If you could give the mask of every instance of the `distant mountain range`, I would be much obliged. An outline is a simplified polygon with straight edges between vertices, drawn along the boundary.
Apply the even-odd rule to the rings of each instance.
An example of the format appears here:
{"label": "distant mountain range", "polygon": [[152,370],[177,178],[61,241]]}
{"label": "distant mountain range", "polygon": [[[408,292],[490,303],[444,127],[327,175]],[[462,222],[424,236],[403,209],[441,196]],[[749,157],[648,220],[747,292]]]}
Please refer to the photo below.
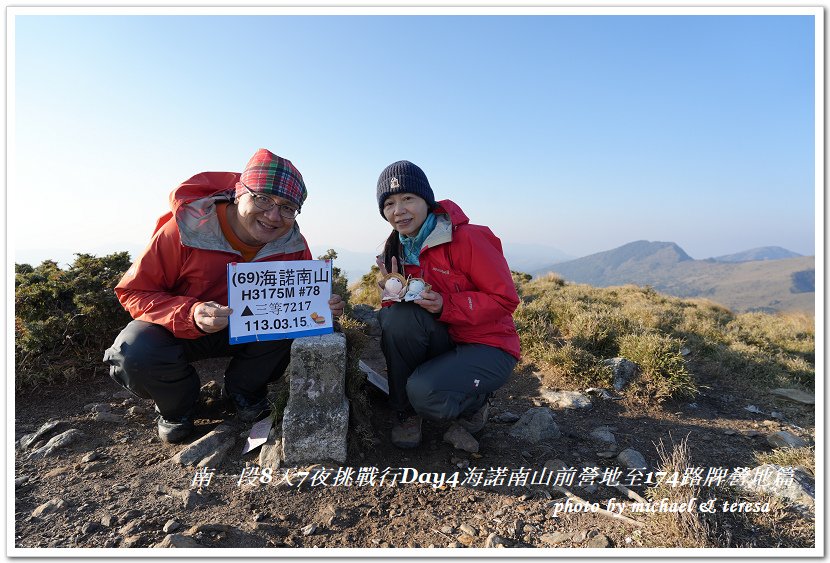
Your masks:
{"label": "distant mountain range", "polygon": [[702,260],[694,260],[674,242],[636,241],[611,250],[564,262],[552,264],[529,273],[537,275],[554,272],[568,281],[602,287],[627,284],[648,285],[660,292],[679,297],[705,297],[728,307],[736,312],[755,311],[770,312],[792,310],[814,312],[815,286],[815,259],[811,256],[805,257],[779,247],[758,248],[735,254]]}
{"label": "distant mountain range", "polygon": [[799,254],[777,246],[770,246],[766,247],[761,247],[752,249],[734,254],[717,257],[709,259],[719,262],[728,262],[732,263],[762,260],[777,260],[789,258],[794,258],[803,256]]}

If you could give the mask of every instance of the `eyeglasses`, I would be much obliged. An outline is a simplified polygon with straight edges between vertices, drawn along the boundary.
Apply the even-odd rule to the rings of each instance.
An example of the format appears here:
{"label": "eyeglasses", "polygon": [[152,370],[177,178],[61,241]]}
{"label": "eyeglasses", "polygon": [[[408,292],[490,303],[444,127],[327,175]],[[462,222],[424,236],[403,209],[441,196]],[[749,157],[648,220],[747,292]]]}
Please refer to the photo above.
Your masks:
{"label": "eyeglasses", "polygon": [[253,198],[254,205],[261,210],[268,211],[278,205],[280,216],[287,219],[294,219],[300,213],[300,209],[289,205],[281,204],[277,204],[272,198],[262,195],[254,193],[248,186],[242,183],[243,186]]}

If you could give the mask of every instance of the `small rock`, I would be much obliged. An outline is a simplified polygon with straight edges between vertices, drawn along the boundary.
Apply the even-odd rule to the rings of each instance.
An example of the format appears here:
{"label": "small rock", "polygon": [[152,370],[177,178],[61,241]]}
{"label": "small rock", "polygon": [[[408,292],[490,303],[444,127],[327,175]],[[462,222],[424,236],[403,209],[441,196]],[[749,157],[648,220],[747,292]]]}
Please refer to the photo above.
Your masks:
{"label": "small rock", "polygon": [[464,545],[457,541],[454,541],[447,545],[448,548],[459,548],[464,547],[462,546]]}
{"label": "small rock", "polygon": [[302,528],[302,532],[303,536],[308,536],[312,535],[317,531],[318,527],[316,524],[312,523]]}
{"label": "small rock", "polygon": [[93,421],[97,422],[118,423],[123,422],[123,417],[111,412],[94,412],[92,418]]}
{"label": "small rock", "polygon": [[691,353],[690,349],[686,347],[682,347],[680,350],[680,354],[685,357],[686,356],[687,356]]}
{"label": "small rock", "polygon": [[618,454],[617,460],[629,469],[642,469],[647,467],[646,461],[643,455],[634,449],[628,448]]}
{"label": "small rock", "polygon": [[264,469],[269,468],[273,471],[280,467],[282,460],[282,442],[281,427],[274,427],[270,432],[267,442],[261,446],[258,462],[260,467]]}
{"label": "small rock", "polygon": [[164,525],[162,530],[167,534],[176,530],[181,527],[181,523],[173,519],[169,519]]}
{"label": "small rock", "polygon": [[543,390],[541,394],[543,398],[555,407],[567,409],[574,409],[591,408],[592,404],[589,398],[579,392],[566,390],[560,391]]}
{"label": "small rock", "polygon": [[81,462],[86,463],[100,459],[104,456],[98,451],[94,451],[88,453],[81,458]]}
{"label": "small rock", "polygon": [[134,535],[134,533],[140,531],[143,525],[143,521],[139,519],[133,519],[117,531],[121,536],[127,536]]}
{"label": "small rock", "polygon": [[606,451],[602,451],[596,452],[597,457],[604,459],[609,459],[614,457],[615,455],[615,451],[611,450],[604,450]]}
{"label": "small rock", "polygon": [[169,534],[160,542],[154,545],[153,547],[160,548],[199,548],[204,547],[193,538],[179,534]]}
{"label": "small rock", "polygon": [[112,527],[118,523],[118,518],[111,514],[107,513],[102,516],[100,521],[101,525],[107,527]]}
{"label": "small rock", "polygon": [[491,548],[502,547],[506,546],[506,540],[502,537],[493,532],[488,535],[485,542],[485,548]]}
{"label": "small rock", "polygon": [[183,507],[188,510],[204,504],[207,502],[207,498],[197,490],[187,490],[179,492],[179,495],[183,503]]}
{"label": "small rock", "polygon": [[594,395],[604,400],[614,400],[615,398],[609,391],[603,388],[596,388],[590,387],[585,389],[585,392],[590,395]]}
{"label": "small rock", "polygon": [[528,410],[510,429],[509,434],[514,437],[533,443],[552,438],[558,438],[560,434],[559,428],[554,419],[554,412],[548,407],[535,407]]}
{"label": "small rock", "polygon": [[140,534],[125,536],[122,542],[122,546],[127,548],[134,547],[140,543],[143,538]]}
{"label": "small rock", "polygon": [[475,541],[474,537],[468,534],[462,534],[457,537],[457,541],[464,545],[469,547],[473,545]]}
{"label": "small rock", "polygon": [[453,527],[448,525],[444,525],[440,530],[443,534],[450,535],[455,531]]}
{"label": "small rock", "polygon": [[611,433],[608,429],[604,427],[600,427],[593,430],[590,435],[594,440],[605,443],[612,444],[616,444],[616,439],[613,433]]}
{"label": "small rock", "polygon": [[476,536],[480,533],[478,529],[468,524],[464,523],[459,526],[460,531],[471,536]]}
{"label": "small rock", "polygon": [[27,475],[22,475],[20,476],[15,478],[15,488],[17,488],[25,484],[29,481],[30,477]]}
{"label": "small rock", "polygon": [[477,453],[479,448],[479,443],[470,433],[458,424],[452,424],[443,437],[444,441],[450,444],[455,448],[472,453]]}
{"label": "small rock", "polygon": [[613,547],[611,540],[605,535],[600,534],[591,538],[586,545],[586,547],[593,548],[608,548]]}
{"label": "small rock", "polygon": [[49,456],[58,450],[78,441],[85,435],[77,429],[70,429],[53,437],[43,446],[33,451],[29,455],[29,459],[37,459]]}
{"label": "small rock", "polygon": [[81,530],[81,534],[88,534],[96,531],[101,528],[100,522],[90,521],[85,524]]}
{"label": "small rock", "polygon": [[228,423],[222,423],[209,433],[185,447],[172,458],[172,462],[187,466],[193,466],[220,450],[220,447],[224,445],[229,441],[233,442],[235,439],[236,430],[232,424]]}
{"label": "small rock", "polygon": [[621,357],[615,357],[604,361],[603,363],[611,367],[614,379],[613,384],[615,391],[622,391],[630,382],[637,378],[640,372],[639,366],[635,363]]}
{"label": "small rock", "polygon": [[588,536],[588,532],[585,530],[575,532],[572,536],[572,541],[575,543],[579,543],[585,540]]}
{"label": "small rock", "polygon": [[750,405],[744,408],[746,411],[757,414],[763,414],[763,410],[762,412],[757,406],[753,405]]}
{"label": "small rock", "polygon": [[42,425],[37,431],[31,434],[24,435],[18,442],[18,445],[23,449],[28,449],[45,438],[58,428],[67,424],[64,420],[50,420]]}
{"label": "small rock", "polygon": [[737,434],[736,430],[728,429],[723,432],[725,435],[729,435],[729,436]]}
{"label": "small rock", "polygon": [[787,431],[778,431],[767,436],[767,441],[773,448],[790,449],[808,446],[807,442],[801,438]]}
{"label": "small rock", "polygon": [[138,417],[142,417],[147,415],[148,410],[142,407],[138,406],[132,406],[127,410],[127,414],[131,416]]}
{"label": "small rock", "polygon": [[513,423],[519,420],[520,416],[516,414],[509,411],[505,411],[493,417],[494,421],[502,423]]}
{"label": "small rock", "polygon": [[571,534],[570,534],[557,531],[555,532],[543,534],[540,538],[541,542],[542,542],[548,545],[557,545],[562,543],[571,539]]}
{"label": "small rock", "polygon": [[66,502],[61,499],[52,499],[36,507],[32,513],[32,516],[37,517],[54,513],[66,509],[67,505]]}
{"label": "small rock", "polygon": [[770,391],[771,394],[804,404],[813,405],[815,404],[815,395],[797,389],[777,388]]}

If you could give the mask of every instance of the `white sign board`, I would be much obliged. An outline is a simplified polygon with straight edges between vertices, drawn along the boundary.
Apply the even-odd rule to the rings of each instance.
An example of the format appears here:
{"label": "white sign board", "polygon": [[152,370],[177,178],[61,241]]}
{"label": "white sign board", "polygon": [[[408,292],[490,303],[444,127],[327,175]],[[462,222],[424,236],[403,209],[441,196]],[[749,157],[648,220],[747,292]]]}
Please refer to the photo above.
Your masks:
{"label": "white sign board", "polygon": [[233,263],[228,265],[228,305],[234,310],[229,320],[230,344],[303,337],[333,332],[332,316],[328,304],[331,295],[332,265],[330,260],[306,260],[245,263]]}

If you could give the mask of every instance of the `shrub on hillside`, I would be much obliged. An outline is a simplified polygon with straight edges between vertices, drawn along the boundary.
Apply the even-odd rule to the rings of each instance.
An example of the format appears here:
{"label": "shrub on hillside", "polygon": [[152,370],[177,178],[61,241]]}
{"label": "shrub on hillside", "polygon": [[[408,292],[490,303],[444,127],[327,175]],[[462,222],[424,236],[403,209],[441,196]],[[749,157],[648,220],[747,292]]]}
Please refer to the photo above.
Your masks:
{"label": "shrub on hillside", "polygon": [[118,301],[113,290],[119,279],[130,266],[130,258],[126,251],[98,258],[89,254],[77,254],[74,263],[66,270],[60,269],[54,261],[45,261],[36,267],[26,264],[15,264],[15,345],[16,387],[21,388],[65,378],[69,379],[106,368],[101,360],[105,349],[130,319]]}
{"label": "shrub on hillside", "polygon": [[[350,303],[351,293],[348,287],[348,280],[342,272],[340,268],[333,266],[332,269],[332,294],[339,294],[346,303],[345,310],[346,313],[351,312],[351,305]],[[337,260],[337,252],[333,249],[329,249],[326,253],[317,257],[318,260]]]}
{"label": "shrub on hillside", "polygon": [[659,402],[672,397],[693,397],[696,391],[694,380],[686,367],[685,361],[680,352],[682,341],[659,333],[649,332],[640,334],[626,334],[619,341],[619,354],[637,364],[641,370],[641,376],[637,383],[637,387],[643,387],[647,394]]}
{"label": "shrub on hillside", "polygon": [[350,287],[351,295],[353,304],[363,304],[368,305],[374,308],[379,308],[381,305],[379,289],[377,284],[380,277],[380,270],[377,265],[372,265],[370,271],[363,275],[359,281]]}

